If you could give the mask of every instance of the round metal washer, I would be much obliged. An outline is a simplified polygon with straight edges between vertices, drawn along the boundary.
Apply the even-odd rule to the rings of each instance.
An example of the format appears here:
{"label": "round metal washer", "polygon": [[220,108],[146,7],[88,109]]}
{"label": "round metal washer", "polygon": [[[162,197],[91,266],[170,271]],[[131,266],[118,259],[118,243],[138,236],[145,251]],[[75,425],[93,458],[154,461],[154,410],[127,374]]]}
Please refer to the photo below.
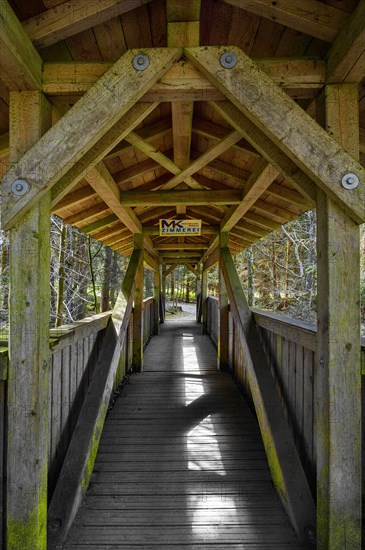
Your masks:
{"label": "round metal washer", "polygon": [[342,185],[345,189],[350,190],[357,188],[359,184],[359,180],[358,176],[354,173],[348,173],[343,176],[342,181]]}
{"label": "round metal washer", "polygon": [[142,71],[146,69],[149,65],[150,61],[148,56],[143,54],[137,54],[133,59],[132,63],[134,68],[137,70]]}
{"label": "round metal washer", "polygon": [[225,68],[229,69],[234,67],[237,63],[237,56],[232,52],[228,51],[228,52],[223,53],[220,58],[220,64]]}
{"label": "round metal washer", "polygon": [[29,192],[30,187],[28,182],[26,180],[22,179],[17,179],[12,183],[11,188],[12,193],[16,196],[22,196]]}

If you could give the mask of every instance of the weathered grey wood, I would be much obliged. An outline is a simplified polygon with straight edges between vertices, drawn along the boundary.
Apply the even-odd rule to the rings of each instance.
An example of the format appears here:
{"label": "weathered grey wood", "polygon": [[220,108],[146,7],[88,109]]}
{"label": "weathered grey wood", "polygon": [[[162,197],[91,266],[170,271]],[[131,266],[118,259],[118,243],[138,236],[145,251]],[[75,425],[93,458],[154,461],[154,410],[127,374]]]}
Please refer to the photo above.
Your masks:
{"label": "weathered grey wood", "polygon": [[262,130],[268,134],[269,138],[327,194],[335,201],[343,206],[349,215],[359,223],[364,221],[365,186],[361,185],[349,193],[341,184],[344,173],[355,172],[363,183],[365,179],[365,169],[341,147],[300,107],[266,75],[260,71],[253,61],[238,48],[232,46],[231,50],[237,57],[238,62],[234,68],[223,70],[220,64],[220,57],[226,49],[217,47],[184,48],[185,54],[224,94]]}
{"label": "weathered grey wood", "polygon": [[[317,443],[317,528],[319,549],[361,548],[361,381],[359,288],[360,272],[360,253],[359,228],[343,210],[320,190],[317,199],[318,236],[317,241],[318,273],[318,354],[319,358],[316,401]],[[357,90],[353,90],[353,101],[344,103],[342,94],[338,94],[338,87],[328,86],[326,90],[326,126],[344,147],[356,157],[358,149],[353,143],[353,133],[358,131]]]}
{"label": "weathered grey wood", "polygon": [[[23,217],[11,231],[9,251],[10,261],[10,299],[9,303],[10,317],[8,398],[8,455],[12,459],[7,461],[7,547],[11,550],[22,548],[26,550],[46,550],[48,447],[48,381],[49,359],[49,313],[50,195],[46,194],[42,200]],[[40,91],[28,92],[12,92],[10,98],[10,162],[15,162],[35,143],[51,124],[51,108]]]}
{"label": "weathered grey wood", "polygon": [[303,540],[307,539],[311,532],[313,537],[315,522],[315,507],[301,463],[278,395],[260,342],[258,333],[248,306],[230,253],[228,248],[222,248],[221,252],[223,261],[222,268],[224,276],[232,313],[235,318],[242,348],[245,356],[244,363],[248,381],[259,423],[274,483],[296,531]]}
{"label": "weathered grey wood", "polygon": [[154,299],[153,308],[154,320],[154,324],[153,335],[159,335],[160,313],[159,308],[160,304],[161,284],[160,272],[160,268],[158,266],[158,271],[154,271]]}
{"label": "weathered grey wood", "polygon": [[200,335],[199,325],[193,321],[173,321],[164,324],[159,336],[152,339],[146,350],[144,373],[133,378],[109,416],[105,425],[90,489],[64,546],[66,550],[82,545],[101,548],[111,545],[117,547],[193,548],[201,550],[250,547],[262,550],[270,548],[298,550],[302,547],[296,539],[272,486],[258,427],[255,417],[230,377],[216,371],[216,353],[209,339]]}
{"label": "weathered grey wood", "polygon": [[2,79],[10,90],[26,90],[41,89],[42,69],[42,59],[28,37],[7,0],[2,0],[0,8],[0,61],[2,69]]}
{"label": "weathered grey wood", "polygon": [[[227,292],[224,281],[223,273],[221,267],[219,269],[219,308],[217,319],[217,339],[218,361],[218,370],[226,370],[228,367],[228,331],[229,327],[228,324],[229,304]],[[220,244],[223,246],[228,246],[228,233],[221,233],[220,238]],[[220,262],[221,264],[221,257]]]}
{"label": "weathered grey wood", "polygon": [[87,490],[93,469],[102,429],[119,361],[122,345],[126,335],[135,292],[135,273],[143,264],[142,253],[139,249],[132,254],[126,277],[124,291],[128,299],[120,291],[95,368],[87,396],[83,404],[68,450],[49,509],[48,519],[49,545],[52,548],[63,542],[71,525],[83,497]]}
{"label": "weathered grey wood", "polygon": [[207,300],[208,286],[207,277],[208,273],[207,270],[203,270],[202,275],[201,291],[202,307],[202,325],[201,330],[203,335],[208,333],[207,332]]}
{"label": "weathered grey wood", "polygon": [[265,329],[273,332],[283,337],[296,342],[305,348],[315,351],[317,348],[317,342],[316,327],[307,323],[287,317],[287,316],[259,310],[255,308],[251,308],[257,325]]}
{"label": "weathered grey wood", "polygon": [[[143,260],[134,274],[135,284],[135,290],[133,310],[133,367],[137,372],[141,372],[143,369],[143,357],[144,339],[143,308],[144,277],[143,264]],[[141,250],[142,242],[142,235],[137,233],[134,237],[134,242],[135,250]],[[143,257],[143,250],[142,252],[141,251]]]}
{"label": "weathered grey wood", "polygon": [[[115,63],[112,68],[99,79],[94,85],[64,116],[61,120],[20,159],[16,165],[11,168],[3,180],[4,202],[2,215],[3,227],[8,228],[48,190],[115,124],[143,94],[150,86],[160,78],[181,54],[179,49],[165,49],[149,49],[150,67],[145,71],[137,71],[133,68],[132,61],[138,50],[130,50]],[[30,191],[25,195],[16,199],[11,192],[11,185],[18,177],[25,178],[30,184]]]}

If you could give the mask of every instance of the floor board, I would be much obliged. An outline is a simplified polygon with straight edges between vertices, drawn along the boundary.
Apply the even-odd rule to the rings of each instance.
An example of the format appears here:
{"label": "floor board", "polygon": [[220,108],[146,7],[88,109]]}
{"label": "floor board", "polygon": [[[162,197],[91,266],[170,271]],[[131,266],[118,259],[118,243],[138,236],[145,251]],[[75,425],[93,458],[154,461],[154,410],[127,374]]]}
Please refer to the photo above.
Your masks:
{"label": "floor board", "polygon": [[152,339],[145,352],[145,365],[143,374],[134,375],[106,421],[89,490],[64,546],[68,550],[271,550],[300,550],[304,548],[298,541],[273,487],[256,419],[228,373],[216,372],[216,353],[208,337],[200,335],[200,326],[190,320],[163,324],[160,335]]}

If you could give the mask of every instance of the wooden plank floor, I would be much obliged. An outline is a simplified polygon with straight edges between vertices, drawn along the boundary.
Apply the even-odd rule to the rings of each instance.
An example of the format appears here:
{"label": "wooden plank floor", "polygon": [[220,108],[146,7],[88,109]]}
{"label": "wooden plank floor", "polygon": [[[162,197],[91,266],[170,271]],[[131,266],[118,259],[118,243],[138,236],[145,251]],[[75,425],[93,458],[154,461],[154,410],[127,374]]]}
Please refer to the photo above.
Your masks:
{"label": "wooden plank floor", "polygon": [[124,391],[107,420],[103,433],[91,486],[76,519],[64,549],[132,550],[274,550],[301,549],[272,485],[256,419],[228,374],[218,373],[216,369],[216,353],[208,337],[200,335],[200,326],[192,321],[171,321],[163,325],[159,336],[152,339],[145,352],[145,372],[132,377],[132,382]]}

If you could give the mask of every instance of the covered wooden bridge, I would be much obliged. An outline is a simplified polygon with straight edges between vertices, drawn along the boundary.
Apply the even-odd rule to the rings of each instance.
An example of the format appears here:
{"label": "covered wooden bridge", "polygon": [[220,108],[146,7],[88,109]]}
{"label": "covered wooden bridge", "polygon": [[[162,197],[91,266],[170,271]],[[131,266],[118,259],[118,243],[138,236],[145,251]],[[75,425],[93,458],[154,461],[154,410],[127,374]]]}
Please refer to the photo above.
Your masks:
{"label": "covered wooden bridge", "polygon": [[[361,360],[359,301],[359,225],[365,220],[365,0],[342,0],[0,0],[0,129],[2,228],[10,231],[10,316],[9,345],[1,350],[1,449],[0,466],[3,548],[18,550],[55,548],[138,549],[279,549],[311,547],[355,550],[361,548],[362,453]],[[307,210],[317,208],[318,234],[318,330],[249,309],[231,256]],[[50,216],[51,212],[131,259],[113,311],[49,333],[49,292]],[[183,263],[201,280],[200,332],[196,323],[162,325],[164,284],[167,273]],[[144,347],[150,336],[143,374],[137,375],[104,424],[110,395],[131,364],[142,373]],[[220,289],[219,301],[207,297],[207,271],[219,263]],[[143,266],[155,272],[155,297],[143,302]],[[247,393],[243,399],[226,371],[232,371]],[[160,234],[161,219],[169,232],[190,224],[190,232]],[[218,361],[208,338],[208,331],[218,350]]]}

